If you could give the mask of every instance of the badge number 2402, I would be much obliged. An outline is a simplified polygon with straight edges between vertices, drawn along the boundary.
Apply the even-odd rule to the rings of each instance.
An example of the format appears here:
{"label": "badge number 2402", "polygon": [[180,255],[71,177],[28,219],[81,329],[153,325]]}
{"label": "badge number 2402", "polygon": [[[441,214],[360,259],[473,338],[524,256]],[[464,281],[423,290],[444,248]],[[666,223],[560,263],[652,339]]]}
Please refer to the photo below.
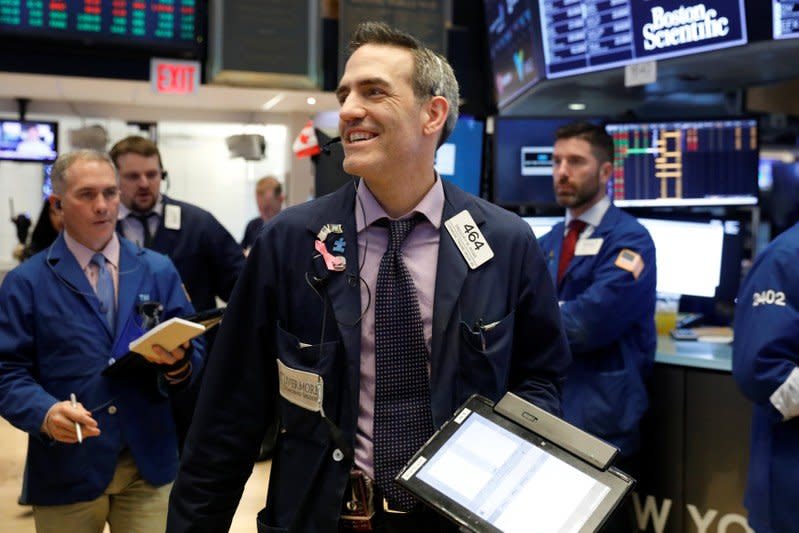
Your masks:
{"label": "badge number 2402", "polygon": [[755,307],[762,305],[768,305],[785,306],[785,293],[782,291],[775,291],[771,289],[753,293],[753,301],[752,306]]}

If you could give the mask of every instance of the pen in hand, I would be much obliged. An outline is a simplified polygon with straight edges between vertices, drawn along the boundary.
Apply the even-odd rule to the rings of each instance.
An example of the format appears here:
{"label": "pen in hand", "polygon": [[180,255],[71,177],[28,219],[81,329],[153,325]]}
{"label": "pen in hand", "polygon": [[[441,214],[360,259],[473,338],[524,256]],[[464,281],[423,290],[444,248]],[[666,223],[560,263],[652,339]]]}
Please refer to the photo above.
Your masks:
{"label": "pen in hand", "polygon": [[[76,420],[75,425],[76,430],[78,443],[82,443],[83,439],[82,436],[82,432],[80,424]],[[70,398],[71,405],[75,410],[77,407],[77,401],[75,393],[71,393]]]}

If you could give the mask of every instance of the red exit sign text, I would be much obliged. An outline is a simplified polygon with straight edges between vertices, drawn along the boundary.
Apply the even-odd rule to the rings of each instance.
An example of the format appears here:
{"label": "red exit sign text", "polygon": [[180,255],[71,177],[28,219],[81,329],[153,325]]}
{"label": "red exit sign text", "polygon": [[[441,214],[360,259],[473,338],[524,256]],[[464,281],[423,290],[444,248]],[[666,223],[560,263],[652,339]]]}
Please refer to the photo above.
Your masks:
{"label": "red exit sign text", "polygon": [[196,92],[199,84],[199,78],[200,66],[199,62],[167,60],[152,58],[151,63],[151,86],[156,93],[165,94],[192,94]]}

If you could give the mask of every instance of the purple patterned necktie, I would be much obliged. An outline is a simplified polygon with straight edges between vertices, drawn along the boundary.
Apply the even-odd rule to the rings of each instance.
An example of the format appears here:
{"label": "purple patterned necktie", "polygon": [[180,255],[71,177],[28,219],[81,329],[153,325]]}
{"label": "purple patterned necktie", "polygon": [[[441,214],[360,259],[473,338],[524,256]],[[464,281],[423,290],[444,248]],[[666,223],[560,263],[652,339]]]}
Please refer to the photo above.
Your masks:
{"label": "purple patterned necktie", "polygon": [[433,433],[429,378],[427,368],[428,355],[415,285],[401,257],[402,243],[417,223],[417,218],[389,221],[389,243],[378,270],[375,299],[375,373],[374,436],[374,465],[376,481],[393,510],[411,511],[416,505],[415,499],[392,481],[402,467]]}

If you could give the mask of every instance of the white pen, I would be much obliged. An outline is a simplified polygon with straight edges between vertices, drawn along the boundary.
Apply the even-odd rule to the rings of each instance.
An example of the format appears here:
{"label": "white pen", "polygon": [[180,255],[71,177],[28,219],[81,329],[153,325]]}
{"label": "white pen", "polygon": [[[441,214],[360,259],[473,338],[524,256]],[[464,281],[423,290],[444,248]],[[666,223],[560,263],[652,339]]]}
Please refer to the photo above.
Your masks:
{"label": "white pen", "polygon": [[[82,432],[80,424],[76,420],[75,425],[76,430],[78,443],[82,443]],[[72,392],[70,395],[71,406],[76,409],[77,405],[76,395]]]}

